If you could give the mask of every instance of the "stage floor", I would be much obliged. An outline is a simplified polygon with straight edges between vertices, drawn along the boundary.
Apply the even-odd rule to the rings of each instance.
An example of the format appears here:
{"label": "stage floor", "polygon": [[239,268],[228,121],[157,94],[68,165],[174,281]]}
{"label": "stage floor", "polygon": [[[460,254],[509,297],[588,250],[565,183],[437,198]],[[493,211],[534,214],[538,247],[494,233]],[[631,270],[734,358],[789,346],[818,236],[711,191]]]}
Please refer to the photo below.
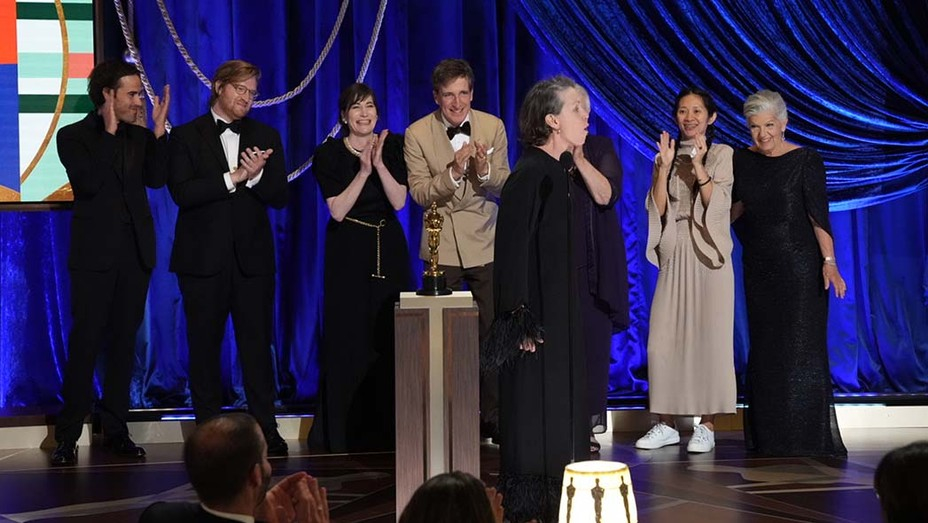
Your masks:
{"label": "stage floor", "polygon": [[[850,522],[873,523],[881,521],[878,503],[872,488],[872,474],[882,455],[893,448],[928,436],[924,429],[849,429],[842,432],[850,454],[847,459],[751,458],[744,452],[741,432],[718,432],[715,452],[699,455],[687,455],[684,444],[653,451],[636,451],[632,443],[640,434],[620,433],[598,436],[603,445],[601,458],[625,462],[631,466],[640,519],[643,523],[750,522]],[[80,447],[78,467],[54,469],[47,467],[48,450],[0,450],[0,521],[33,522],[134,522],[146,505],[159,500],[195,500],[195,496],[185,477],[179,443],[147,444],[148,458],[145,463],[126,463],[92,447]],[[304,469],[315,476],[328,488],[333,522],[394,522],[394,454],[310,455],[300,443],[291,440],[291,457],[271,460],[276,478]],[[498,468],[498,450],[491,445],[482,446],[482,478],[489,484],[495,484]]]}

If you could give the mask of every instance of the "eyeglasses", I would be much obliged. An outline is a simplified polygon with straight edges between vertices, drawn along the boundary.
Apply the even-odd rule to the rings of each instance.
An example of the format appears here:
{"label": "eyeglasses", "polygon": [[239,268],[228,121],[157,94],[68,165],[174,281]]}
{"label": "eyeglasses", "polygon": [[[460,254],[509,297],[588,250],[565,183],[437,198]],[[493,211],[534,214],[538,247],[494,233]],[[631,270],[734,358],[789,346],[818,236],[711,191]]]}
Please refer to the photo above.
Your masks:
{"label": "eyeglasses", "polygon": [[259,93],[257,90],[252,90],[241,84],[228,84],[233,88],[237,94],[242,95],[248,94],[252,99],[256,99]]}

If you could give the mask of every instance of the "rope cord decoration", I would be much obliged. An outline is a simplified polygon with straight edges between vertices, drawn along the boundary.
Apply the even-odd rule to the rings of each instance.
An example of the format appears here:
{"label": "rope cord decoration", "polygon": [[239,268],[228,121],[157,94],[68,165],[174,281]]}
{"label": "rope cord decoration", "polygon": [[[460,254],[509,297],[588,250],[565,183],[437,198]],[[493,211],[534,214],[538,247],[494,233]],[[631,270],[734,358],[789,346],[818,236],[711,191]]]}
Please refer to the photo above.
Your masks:
{"label": "rope cord decoration", "polygon": [[[253,107],[265,107],[279,104],[300,94],[313,79],[329,54],[342,25],[350,0],[343,0],[336,21],[324,47],[310,71],[296,87],[285,94],[272,98],[254,102]],[[151,101],[155,95],[142,61],[128,20],[122,5],[122,0],[113,0],[122,33],[126,43],[130,60],[137,66],[147,96]],[[197,65],[187,50],[175,27],[163,0],[155,0],[167,28],[176,47],[190,70],[207,88],[211,88],[211,82]],[[371,37],[356,81],[362,82],[366,76],[380,34],[388,0],[380,0],[377,16],[372,31]],[[293,181],[308,170],[313,161],[311,157],[287,176],[288,181]],[[326,136],[333,137],[341,130],[341,124],[337,122]],[[130,13],[134,12],[134,0],[127,0],[128,9]],[[168,121],[166,127],[169,132],[172,124]]]}

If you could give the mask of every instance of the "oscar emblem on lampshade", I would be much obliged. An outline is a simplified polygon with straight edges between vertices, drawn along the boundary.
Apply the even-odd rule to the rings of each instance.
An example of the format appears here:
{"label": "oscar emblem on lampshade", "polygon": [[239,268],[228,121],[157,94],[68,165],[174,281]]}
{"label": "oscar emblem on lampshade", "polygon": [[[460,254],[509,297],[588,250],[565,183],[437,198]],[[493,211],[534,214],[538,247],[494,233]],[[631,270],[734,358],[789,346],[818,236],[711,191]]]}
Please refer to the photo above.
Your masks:
{"label": "oscar emblem on lampshade", "polygon": [[566,523],[638,523],[637,510],[633,492],[629,467],[623,463],[607,461],[582,461],[569,464],[565,467],[559,513],[559,522]]}
{"label": "oscar emblem on lampshade", "polygon": [[423,287],[417,291],[417,295],[436,296],[448,295],[453,292],[446,286],[444,272],[438,269],[438,249],[440,242],[440,234],[443,224],[443,218],[438,211],[436,202],[433,202],[424,216],[425,229],[427,233],[427,242],[430,255],[428,269],[423,272]]}

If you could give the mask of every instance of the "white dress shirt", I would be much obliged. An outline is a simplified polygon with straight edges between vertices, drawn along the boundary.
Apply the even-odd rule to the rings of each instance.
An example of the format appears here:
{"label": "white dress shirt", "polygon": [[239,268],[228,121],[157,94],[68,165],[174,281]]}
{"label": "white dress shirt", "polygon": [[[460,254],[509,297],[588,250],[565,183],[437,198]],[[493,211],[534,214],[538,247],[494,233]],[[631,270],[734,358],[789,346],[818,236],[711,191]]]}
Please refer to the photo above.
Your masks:
{"label": "white dress shirt", "polygon": [[252,516],[241,514],[235,514],[222,512],[215,510],[211,509],[204,504],[201,503],[201,506],[206,512],[219,517],[243,523],[255,523],[255,518]]}

